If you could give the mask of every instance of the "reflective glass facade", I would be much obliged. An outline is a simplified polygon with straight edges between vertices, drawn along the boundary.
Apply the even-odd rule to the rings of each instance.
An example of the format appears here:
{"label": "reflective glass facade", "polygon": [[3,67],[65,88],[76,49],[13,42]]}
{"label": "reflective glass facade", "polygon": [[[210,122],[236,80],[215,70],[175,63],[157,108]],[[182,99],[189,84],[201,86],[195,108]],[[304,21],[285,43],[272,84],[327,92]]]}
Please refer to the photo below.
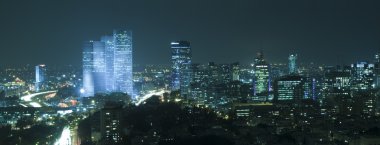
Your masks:
{"label": "reflective glass facade", "polygon": [[186,97],[189,93],[190,89],[190,84],[192,72],[191,67],[192,62],[191,61],[192,56],[191,54],[191,50],[190,43],[186,41],[174,41],[176,42],[171,42],[172,56],[172,82],[171,86],[172,90],[180,90],[181,94],[181,95]]}
{"label": "reflective glass facade", "polygon": [[133,84],[132,63],[133,65],[132,58],[132,33],[131,31],[123,30],[114,30],[113,34],[114,40],[114,68],[115,91],[128,93],[129,95],[133,95]]}

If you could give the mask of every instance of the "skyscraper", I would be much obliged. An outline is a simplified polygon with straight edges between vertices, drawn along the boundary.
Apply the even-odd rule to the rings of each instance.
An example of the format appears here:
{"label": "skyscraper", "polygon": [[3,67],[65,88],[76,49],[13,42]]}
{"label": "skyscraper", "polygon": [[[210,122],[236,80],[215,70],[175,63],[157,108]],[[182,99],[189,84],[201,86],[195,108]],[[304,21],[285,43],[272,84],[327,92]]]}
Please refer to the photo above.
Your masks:
{"label": "skyscraper", "polygon": [[117,92],[123,92],[133,96],[133,89],[132,66],[132,32],[125,30],[114,30],[113,35],[111,36],[105,36],[101,37],[101,41],[88,41],[84,43],[83,52],[83,82],[84,96],[92,96],[96,93]]}
{"label": "skyscraper", "polygon": [[133,81],[132,66],[133,62],[132,53],[132,33],[131,31],[123,30],[114,30],[113,34],[114,42],[114,68],[113,66],[114,71],[115,91],[124,92],[128,93],[129,95],[133,96]]}
{"label": "skyscraper", "polygon": [[115,90],[114,83],[115,83],[114,80],[114,41],[113,36],[102,36],[101,38],[101,42],[103,42],[105,46],[105,66],[106,86],[106,90],[107,92],[111,92]]}
{"label": "skyscraper", "polygon": [[380,53],[376,53],[375,55],[374,66],[374,75],[375,73],[374,82],[374,86],[375,88],[379,88],[380,86]]}
{"label": "skyscraper", "polygon": [[190,84],[192,72],[191,69],[191,60],[192,56],[191,55],[191,51],[190,42],[186,41],[173,41],[175,42],[171,42],[172,56],[172,82],[171,86],[172,90],[180,90],[181,94],[183,97],[187,97],[189,93],[190,89]]}
{"label": "skyscraper", "polygon": [[93,64],[94,62],[92,73],[93,73],[94,89],[94,93],[105,92],[106,90],[106,72],[105,53],[105,45],[103,42],[97,41],[93,41]]}
{"label": "skyscraper", "polygon": [[279,101],[294,100],[299,100],[304,99],[304,84],[305,82],[303,77],[294,75],[289,75],[291,76],[285,76],[275,81],[274,88],[274,94],[275,100]]}
{"label": "skyscraper", "polygon": [[42,85],[45,80],[46,73],[46,69],[45,65],[39,65],[35,66],[35,91],[38,92],[40,91]]}
{"label": "skyscraper", "polygon": [[83,88],[84,90],[83,95],[84,97],[93,96],[94,94],[94,85],[93,76],[94,60],[94,56],[93,41],[85,41],[83,45],[83,56],[82,60],[83,66]]}
{"label": "skyscraper", "polygon": [[232,80],[235,81],[239,81],[239,77],[240,71],[239,63],[238,62],[234,62],[236,63],[231,64],[232,70]]}
{"label": "skyscraper", "polygon": [[297,58],[297,54],[290,54],[288,60],[289,58],[289,74],[296,74],[297,72],[297,67],[296,62]]}
{"label": "skyscraper", "polygon": [[257,53],[257,56],[253,65],[254,77],[253,81],[254,89],[254,94],[255,96],[261,93],[268,92],[270,91],[271,84],[270,83],[270,74],[269,76],[270,69],[270,65],[264,60],[264,56],[262,52],[258,52],[260,53]]}

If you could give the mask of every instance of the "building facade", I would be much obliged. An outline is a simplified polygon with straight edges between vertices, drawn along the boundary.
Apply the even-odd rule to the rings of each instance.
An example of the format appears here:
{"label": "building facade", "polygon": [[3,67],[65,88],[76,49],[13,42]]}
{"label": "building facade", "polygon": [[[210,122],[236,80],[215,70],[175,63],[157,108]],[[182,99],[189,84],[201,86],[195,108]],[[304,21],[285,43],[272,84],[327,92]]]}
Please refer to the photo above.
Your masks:
{"label": "building facade", "polygon": [[171,42],[172,58],[171,57],[172,63],[172,73],[171,80],[172,78],[171,85],[171,89],[174,90],[180,90],[181,94],[183,97],[187,97],[190,91],[190,83],[192,79],[192,72],[191,68],[192,60],[191,61],[192,56],[191,51],[190,42],[186,41],[173,41],[175,42]]}
{"label": "building facade", "polygon": [[296,74],[297,72],[297,66],[296,62],[297,58],[297,54],[290,54],[288,59],[289,61],[288,68],[289,66],[289,74]]}
{"label": "building facade", "polygon": [[44,65],[39,65],[35,66],[35,91],[38,92],[39,92],[42,86],[45,81],[46,73],[46,66]]}
{"label": "building facade", "polygon": [[115,91],[124,92],[128,93],[129,95],[133,96],[133,80],[132,67],[133,63],[132,52],[132,33],[131,31],[123,30],[114,30],[113,34],[114,40],[114,69]]}
{"label": "building facade", "polygon": [[271,87],[270,81],[270,66],[264,59],[263,53],[261,52],[260,51],[257,55],[257,56],[253,65],[254,79],[253,78],[254,92],[254,96],[256,96],[263,93],[267,93],[269,92]]}

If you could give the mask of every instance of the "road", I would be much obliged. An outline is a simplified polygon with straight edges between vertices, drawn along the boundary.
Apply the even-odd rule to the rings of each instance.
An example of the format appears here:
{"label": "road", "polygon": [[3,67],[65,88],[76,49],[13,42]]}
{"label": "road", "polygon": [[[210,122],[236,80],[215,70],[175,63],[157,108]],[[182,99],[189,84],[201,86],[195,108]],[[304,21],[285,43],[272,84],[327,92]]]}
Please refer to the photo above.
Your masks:
{"label": "road", "polygon": [[[26,107],[30,106],[33,107],[42,107],[42,105],[41,104],[37,102],[32,100],[33,98],[37,96],[42,95],[53,93],[54,93],[58,92],[55,90],[53,91],[48,91],[35,93],[23,96],[20,98],[22,102],[24,102],[21,104],[19,105]],[[26,104],[28,105],[23,104],[23,103],[28,103]]]}
{"label": "road", "polygon": [[156,90],[152,91],[145,95],[141,97],[137,97],[138,99],[138,101],[136,103],[137,107],[139,105],[154,95],[158,96],[162,96],[165,92],[169,92],[162,89],[159,90]]}
{"label": "road", "polygon": [[64,128],[59,139],[53,144],[55,145],[72,145],[71,136],[71,132],[69,126],[68,126],[64,127]]}

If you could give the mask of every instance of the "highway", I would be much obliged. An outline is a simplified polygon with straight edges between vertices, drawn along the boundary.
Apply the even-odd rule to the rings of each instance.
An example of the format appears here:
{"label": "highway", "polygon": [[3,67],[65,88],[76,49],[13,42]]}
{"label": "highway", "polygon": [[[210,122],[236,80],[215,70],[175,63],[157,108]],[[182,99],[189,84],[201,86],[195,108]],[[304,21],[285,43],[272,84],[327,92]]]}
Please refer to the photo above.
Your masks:
{"label": "highway", "polygon": [[53,144],[55,145],[71,145],[72,143],[71,139],[71,135],[70,128],[68,126],[64,127],[64,128],[59,139]]}
{"label": "highway", "polygon": [[138,99],[139,100],[135,103],[137,107],[139,105],[154,95],[158,96],[162,96],[165,92],[169,92],[162,89],[159,90],[157,90],[151,91],[147,94],[143,96],[139,97],[137,97]]}
{"label": "highway", "polygon": [[23,103],[27,103],[27,105],[24,104],[20,104],[20,105],[25,107],[29,106],[36,107],[42,107],[42,105],[41,104],[37,102],[32,100],[33,98],[37,96],[42,95],[53,93],[54,93],[58,92],[55,90],[53,91],[48,91],[35,93],[23,96],[20,98]]}

